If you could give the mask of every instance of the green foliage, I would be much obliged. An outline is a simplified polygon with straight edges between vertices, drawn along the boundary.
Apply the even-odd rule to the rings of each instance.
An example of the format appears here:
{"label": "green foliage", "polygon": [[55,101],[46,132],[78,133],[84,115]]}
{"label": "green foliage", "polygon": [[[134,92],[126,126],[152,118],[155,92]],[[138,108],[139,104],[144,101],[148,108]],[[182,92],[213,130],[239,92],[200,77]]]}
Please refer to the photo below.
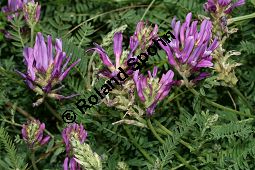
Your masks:
{"label": "green foliage", "polygon": [[5,159],[1,159],[0,164],[0,165],[2,168],[11,169],[18,169],[25,170],[28,164],[24,165],[24,160],[21,155],[17,155],[17,150],[11,138],[8,134],[4,128],[0,127],[0,142],[4,148],[7,153],[8,158],[7,156]]}

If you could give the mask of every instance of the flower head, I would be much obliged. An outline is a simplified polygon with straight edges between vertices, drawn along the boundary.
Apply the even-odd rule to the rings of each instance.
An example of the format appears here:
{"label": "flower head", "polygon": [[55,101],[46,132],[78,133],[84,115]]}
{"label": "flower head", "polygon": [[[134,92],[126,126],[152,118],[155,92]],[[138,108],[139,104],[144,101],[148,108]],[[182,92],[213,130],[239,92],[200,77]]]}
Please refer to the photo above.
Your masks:
{"label": "flower head", "polygon": [[7,14],[8,21],[9,20],[13,20],[11,19],[15,17],[18,16],[18,11],[21,10],[26,3],[32,1],[33,3],[33,0],[8,0],[8,4],[6,6],[2,7],[2,12],[6,14]]}
{"label": "flower head", "polygon": [[[106,70],[101,71],[101,75],[105,77],[111,78],[115,76],[119,72],[118,68],[120,67],[126,70],[127,66],[125,58],[129,58],[133,56],[132,55],[133,51],[131,49],[130,52],[124,51],[123,52],[122,45],[123,37],[121,32],[118,32],[114,34],[113,43],[113,51],[115,58],[115,63],[112,62],[106,52],[102,47],[95,43],[96,47],[89,50],[94,50],[100,55],[100,59],[101,59],[103,63],[107,68]],[[127,71],[128,75],[130,72],[131,71]]]}
{"label": "flower head", "polygon": [[[171,41],[167,46],[161,45],[168,57],[169,63],[175,67],[175,68],[180,74],[184,78],[189,78],[194,72],[199,72],[201,68],[205,68],[213,66],[211,53],[217,48],[218,44],[217,38],[212,41],[212,25],[211,21],[205,19],[202,23],[199,32],[197,29],[198,21],[191,22],[192,15],[190,12],[186,17],[185,21],[182,25],[180,21],[176,21],[174,17],[171,24],[174,31],[173,33],[176,38]],[[202,76],[206,75],[203,72]]]}
{"label": "flower head", "polygon": [[64,142],[66,146],[66,151],[69,153],[71,149],[71,138],[73,137],[78,140],[82,143],[86,140],[87,134],[87,133],[84,128],[82,124],[79,125],[75,123],[73,124],[72,124],[65,128],[62,132],[62,137]]}
{"label": "flower head", "polygon": [[228,14],[232,12],[234,8],[239,7],[237,6],[241,6],[245,4],[245,0],[238,0],[237,2],[233,3],[232,0],[208,0],[204,5],[204,10],[208,12],[215,13],[220,13],[220,11],[222,11],[226,14]]}
{"label": "flower head", "polygon": [[153,44],[153,42],[152,40],[158,37],[157,32],[158,34],[158,26],[156,25],[154,26],[150,25],[150,27],[148,22],[141,21],[137,23],[136,30],[133,36],[130,37],[130,44],[131,50],[132,48],[133,44],[138,43],[139,47],[137,50],[136,55],[143,52],[147,50],[147,48]]}
{"label": "flower head", "polygon": [[23,11],[24,11],[25,18],[28,24],[31,26],[35,25],[38,21],[40,16],[40,12],[41,6],[36,3],[33,1],[31,1],[24,5]]}
{"label": "flower head", "polygon": [[[25,80],[29,87],[40,95],[49,97],[57,99],[70,98],[76,95],[72,95],[67,97],[54,93],[59,89],[52,90],[53,87],[61,82],[65,78],[72,68],[80,62],[80,59],[76,61],[72,64],[66,69],[67,66],[71,58],[66,56],[66,53],[62,51],[62,42],[60,39],[56,39],[55,46],[52,45],[52,40],[51,36],[47,36],[47,46],[41,33],[38,33],[36,37],[36,41],[34,47],[35,48],[26,47],[23,52],[24,57],[27,68],[27,73],[24,74],[18,71],[18,72]],[[40,98],[34,105],[35,107],[43,102],[44,98]],[[52,52],[54,48],[54,53]]]}
{"label": "flower head", "polygon": [[43,132],[45,128],[45,124],[40,122],[39,120],[31,120],[33,121],[28,121],[27,124],[23,124],[22,129],[22,136],[24,140],[29,146],[31,148],[33,148],[37,146],[41,146],[45,144],[50,140],[50,136],[46,136],[46,137],[43,136]]}
{"label": "flower head", "polygon": [[75,161],[75,157],[71,154],[72,148],[72,141],[70,140],[76,140],[80,141],[81,145],[86,139],[87,135],[87,133],[84,128],[82,124],[78,125],[79,124],[74,123],[65,128],[62,132],[62,138],[66,146],[66,151],[68,155],[65,159],[63,166],[64,166],[64,170],[68,170],[68,166],[73,170],[78,170],[80,169],[80,165]]}
{"label": "flower head", "polygon": [[157,67],[154,67],[152,75],[150,71],[148,71],[148,76],[145,76],[141,74],[139,76],[139,70],[135,71],[134,73],[134,77],[133,77],[136,87],[138,95],[141,101],[144,102],[146,109],[147,114],[152,115],[158,102],[162,100],[167,96],[170,91],[171,88],[174,83],[173,79],[174,75],[174,72],[170,70],[165,74],[162,75],[161,79],[157,78]]}

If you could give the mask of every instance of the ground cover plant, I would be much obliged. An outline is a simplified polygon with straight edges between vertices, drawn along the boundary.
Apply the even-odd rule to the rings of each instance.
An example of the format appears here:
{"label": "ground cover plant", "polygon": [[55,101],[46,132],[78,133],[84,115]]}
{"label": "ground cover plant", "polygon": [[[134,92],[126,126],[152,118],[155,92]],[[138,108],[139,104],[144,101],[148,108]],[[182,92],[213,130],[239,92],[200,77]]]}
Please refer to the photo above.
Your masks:
{"label": "ground cover plant", "polygon": [[255,142],[254,138],[255,112],[255,51],[255,27],[254,23],[255,11],[255,0],[164,0],[160,1],[106,0],[56,0],[52,1],[42,0],[1,0],[0,28],[0,169],[26,170],[30,169],[47,170],[63,169],[79,170],[83,169],[92,170],[164,170],[189,169],[194,170],[255,169]]}

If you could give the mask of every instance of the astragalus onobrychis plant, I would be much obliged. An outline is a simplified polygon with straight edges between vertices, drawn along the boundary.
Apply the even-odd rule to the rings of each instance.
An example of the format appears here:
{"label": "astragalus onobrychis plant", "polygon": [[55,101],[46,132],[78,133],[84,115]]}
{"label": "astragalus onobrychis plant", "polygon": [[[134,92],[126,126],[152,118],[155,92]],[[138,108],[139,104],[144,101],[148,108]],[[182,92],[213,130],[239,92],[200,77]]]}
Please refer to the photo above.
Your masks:
{"label": "astragalus onobrychis plant", "polygon": [[[188,169],[192,170],[255,169],[255,140],[254,136],[255,102],[255,25],[255,0],[166,0],[119,1],[57,0],[52,1],[40,0],[2,0],[1,4],[0,27],[0,169],[27,170],[31,169],[98,170],[143,170]],[[121,80],[111,81],[109,86],[103,85],[119,73],[119,66],[128,75]],[[171,32],[172,37],[160,39]],[[93,107],[87,108],[92,103],[96,103]]]}

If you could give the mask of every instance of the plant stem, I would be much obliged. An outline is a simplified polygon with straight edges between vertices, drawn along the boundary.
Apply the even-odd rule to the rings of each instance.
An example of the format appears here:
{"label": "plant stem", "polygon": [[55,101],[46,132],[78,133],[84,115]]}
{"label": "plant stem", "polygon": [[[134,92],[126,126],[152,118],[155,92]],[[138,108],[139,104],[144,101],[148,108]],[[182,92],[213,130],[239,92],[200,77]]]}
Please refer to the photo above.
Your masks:
{"label": "plant stem", "polygon": [[152,164],[154,163],[154,161],[142,147],[136,142],[129,129],[127,126],[124,126],[124,128],[127,133],[127,134],[131,141],[138,149],[147,160]]}
{"label": "plant stem", "polygon": [[59,121],[63,122],[62,117],[61,119],[61,115],[60,117],[59,114],[48,104],[45,100],[44,104],[45,102],[45,105],[48,109]]}
{"label": "plant stem", "polygon": [[33,47],[33,41],[34,29],[34,25],[31,25],[31,38],[30,36],[31,40],[31,47]]}
{"label": "plant stem", "polygon": [[87,89],[90,90],[91,88],[91,83],[90,85],[91,81],[90,79],[91,77],[91,71],[92,63],[96,54],[96,51],[94,51],[90,59],[88,66],[88,70],[87,83]]}
{"label": "plant stem", "polygon": [[198,168],[195,168],[190,165],[189,164],[181,155],[178,154],[180,153],[175,152],[174,154],[178,159],[180,161],[189,169],[191,170],[195,170]]}
{"label": "plant stem", "polygon": [[248,19],[255,18],[255,13],[251,13],[253,14],[250,14],[242,16],[229,19],[228,19],[227,23],[228,21],[228,25],[229,25],[235,22],[244,20]]}
{"label": "plant stem", "polygon": [[143,20],[145,16],[155,1],[156,0],[152,0],[152,1],[147,8],[142,17],[141,20]]}
{"label": "plant stem", "polygon": [[[174,136],[173,132],[168,129],[159,122],[160,121],[155,120],[156,124],[164,131],[169,135]],[[191,152],[195,151],[195,150],[190,144],[186,142],[181,139],[180,140],[179,142],[185,146],[189,149],[190,149]]]}
{"label": "plant stem", "polygon": [[20,32],[20,28],[18,28],[18,33],[20,40],[21,43],[23,48],[24,48],[24,43]]}
{"label": "plant stem", "polygon": [[95,15],[95,16],[84,21],[78,25],[76,26],[65,34],[63,37],[64,38],[75,30],[83,25],[88,22],[99,17],[104,15],[109,14],[120,11],[128,9],[137,8],[142,8],[147,6],[149,5],[136,5],[134,6],[128,6],[116,9],[109,11],[99,14]]}
{"label": "plant stem", "polygon": [[149,128],[153,134],[159,141],[161,144],[164,144],[165,142],[156,132],[151,123],[150,119],[148,119],[147,122]]}
{"label": "plant stem", "polygon": [[34,170],[38,170],[37,166],[36,165],[35,156],[35,152],[36,151],[32,150],[31,157],[32,167],[33,165]]}
{"label": "plant stem", "polygon": [[[212,101],[209,101],[211,100],[205,98],[204,100],[206,103],[211,105],[217,108],[227,111],[243,116],[253,118],[255,118],[255,117],[254,115],[246,114],[242,112],[240,112],[236,110],[234,110],[230,108],[226,107]],[[199,96],[199,94],[195,89],[191,88],[190,87],[190,91],[194,94],[198,96]]]}
{"label": "plant stem", "polygon": [[246,96],[242,96],[244,95],[235,87],[231,87],[232,90],[244,101],[250,110],[250,111],[254,112],[252,111],[254,110],[248,101],[245,97]]}

